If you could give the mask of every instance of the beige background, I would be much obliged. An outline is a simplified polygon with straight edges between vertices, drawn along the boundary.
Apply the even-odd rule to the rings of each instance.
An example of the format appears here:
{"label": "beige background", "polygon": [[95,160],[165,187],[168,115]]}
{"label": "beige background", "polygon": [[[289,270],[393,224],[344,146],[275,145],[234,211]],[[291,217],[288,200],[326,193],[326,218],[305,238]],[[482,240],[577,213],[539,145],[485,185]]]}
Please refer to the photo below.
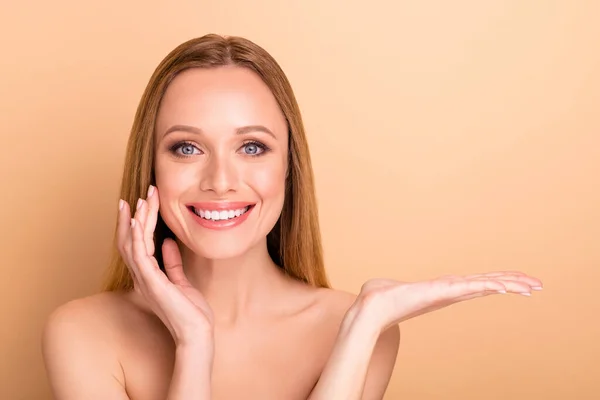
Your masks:
{"label": "beige background", "polygon": [[106,264],[117,206],[118,190],[126,140],[138,100],[155,66],[177,43],[210,32],[246,36],[271,51],[290,77],[303,111],[314,159],[329,274],[336,287],[356,292],[364,280],[378,276],[407,280],[423,279],[447,273],[466,273],[508,268],[521,269],[543,279],[546,290],[532,297],[497,296],[462,304],[405,323],[400,354],[387,399],[599,399],[600,305],[597,294],[600,280],[600,2],[511,0],[457,1],[180,1],[7,1],[0,6],[1,235],[2,263],[0,345],[0,399],[49,399],[49,394],[39,351],[40,328],[49,311],[67,300],[93,293]]}

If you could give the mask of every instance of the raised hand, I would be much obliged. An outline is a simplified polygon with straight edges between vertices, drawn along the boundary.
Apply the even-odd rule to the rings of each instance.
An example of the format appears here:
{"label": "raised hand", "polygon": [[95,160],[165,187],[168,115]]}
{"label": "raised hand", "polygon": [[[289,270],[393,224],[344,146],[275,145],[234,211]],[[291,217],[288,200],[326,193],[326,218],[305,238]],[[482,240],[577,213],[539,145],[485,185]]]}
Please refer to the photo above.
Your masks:
{"label": "raised hand", "polygon": [[382,399],[392,372],[396,357],[398,338],[391,327],[405,320],[464,301],[493,294],[516,293],[530,295],[532,290],[541,290],[542,284],[539,280],[520,272],[505,271],[463,276],[448,276],[420,282],[401,282],[384,279],[372,279],[365,283],[355,301],[344,317],[335,345],[318,381],[310,395],[308,400],[328,400],[334,398],[353,400]]}
{"label": "raised hand", "polygon": [[542,290],[542,284],[540,280],[517,271],[504,271],[462,276],[446,276],[431,280],[408,283],[384,279],[373,279],[366,282],[363,286],[354,304],[349,313],[357,313],[362,316],[366,316],[383,331],[393,325],[417,316],[449,306],[456,303],[488,295],[514,293],[530,296],[533,290]]}
{"label": "raised hand", "polygon": [[133,278],[135,291],[141,294],[152,310],[169,330],[178,348],[188,346],[205,348],[208,353],[212,352],[213,334],[213,313],[201,293],[191,285],[184,274],[181,256],[176,243],[170,239],[166,239],[162,247],[166,276],[160,269],[154,254],[154,230],[156,226],[159,204],[157,189],[150,185],[147,200],[139,199],[134,218],[131,218],[129,205],[121,199],[118,223],[118,242],[119,250]]}

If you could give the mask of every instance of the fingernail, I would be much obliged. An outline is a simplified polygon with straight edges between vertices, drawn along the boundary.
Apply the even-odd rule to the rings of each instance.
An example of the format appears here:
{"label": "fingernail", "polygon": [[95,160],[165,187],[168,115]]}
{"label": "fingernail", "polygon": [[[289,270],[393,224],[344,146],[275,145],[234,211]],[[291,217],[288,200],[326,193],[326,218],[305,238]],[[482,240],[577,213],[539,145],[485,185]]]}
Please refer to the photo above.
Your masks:
{"label": "fingernail", "polygon": [[506,290],[498,290],[498,293],[505,294],[507,293]]}
{"label": "fingernail", "polygon": [[541,286],[534,286],[536,287],[532,287],[532,289],[538,291],[543,289],[543,287]]}
{"label": "fingernail", "polygon": [[522,292],[524,293],[519,293],[525,296],[531,296],[531,293],[527,292]]}
{"label": "fingernail", "polygon": [[155,189],[153,185],[150,185],[148,190],[147,197],[151,197],[154,193]]}
{"label": "fingernail", "polygon": [[131,226],[132,228],[135,227],[135,220],[133,217],[131,220]]}
{"label": "fingernail", "polygon": [[142,199],[140,199],[142,198],[138,199],[136,209],[139,209],[140,208],[142,203]]}
{"label": "fingernail", "polygon": [[124,206],[124,200],[120,199],[119,202],[119,210],[122,210]]}

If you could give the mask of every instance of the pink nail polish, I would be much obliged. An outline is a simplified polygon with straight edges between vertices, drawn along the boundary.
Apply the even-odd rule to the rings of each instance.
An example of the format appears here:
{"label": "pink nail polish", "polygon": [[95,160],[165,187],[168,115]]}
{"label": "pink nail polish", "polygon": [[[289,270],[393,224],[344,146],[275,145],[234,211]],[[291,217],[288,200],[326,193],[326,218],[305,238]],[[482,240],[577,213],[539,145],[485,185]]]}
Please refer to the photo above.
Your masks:
{"label": "pink nail polish", "polygon": [[132,218],[131,221],[131,226],[132,228],[135,227],[135,222],[136,222],[134,218]]}
{"label": "pink nail polish", "polygon": [[544,288],[540,286],[536,286],[531,288],[534,290],[539,291],[543,289]]}
{"label": "pink nail polish", "polygon": [[519,293],[525,296],[531,296],[531,293],[527,292],[522,292],[524,293]]}
{"label": "pink nail polish", "polygon": [[140,200],[139,198],[136,206],[136,209],[139,209],[140,208],[142,203],[142,199],[140,197]]}
{"label": "pink nail polish", "polygon": [[150,185],[148,191],[147,197],[151,197],[154,193],[155,189],[153,185]]}
{"label": "pink nail polish", "polygon": [[124,206],[124,200],[120,199],[119,202],[119,210],[122,210]]}

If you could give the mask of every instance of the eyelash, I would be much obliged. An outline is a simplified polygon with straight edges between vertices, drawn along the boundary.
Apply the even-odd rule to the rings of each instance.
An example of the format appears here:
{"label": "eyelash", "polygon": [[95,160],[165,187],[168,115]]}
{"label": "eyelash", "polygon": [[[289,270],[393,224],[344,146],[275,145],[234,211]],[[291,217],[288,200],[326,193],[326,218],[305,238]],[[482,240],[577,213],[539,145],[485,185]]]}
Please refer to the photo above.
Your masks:
{"label": "eyelash", "polygon": [[[169,147],[169,151],[174,155],[181,158],[187,158],[192,156],[190,155],[184,155],[176,152],[180,149],[185,146],[191,146],[199,150],[198,147],[191,142],[187,141],[180,141]],[[261,156],[265,154],[272,149],[262,143],[254,140],[251,140],[244,143],[242,147],[250,145],[254,145],[258,147],[261,151],[260,153],[255,155],[249,154],[244,154],[250,157],[257,157]]]}

